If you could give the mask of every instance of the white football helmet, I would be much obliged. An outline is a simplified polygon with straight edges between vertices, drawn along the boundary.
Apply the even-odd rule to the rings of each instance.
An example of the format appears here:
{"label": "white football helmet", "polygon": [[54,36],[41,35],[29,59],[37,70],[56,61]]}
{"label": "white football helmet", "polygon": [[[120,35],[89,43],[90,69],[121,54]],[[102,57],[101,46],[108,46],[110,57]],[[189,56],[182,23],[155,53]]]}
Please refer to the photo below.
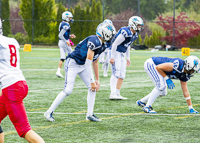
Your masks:
{"label": "white football helmet", "polygon": [[[143,21],[140,17],[136,16],[134,16],[130,18],[129,21],[128,26],[132,28],[134,30],[139,33],[143,31],[145,29],[143,27],[144,23],[143,25]],[[138,28],[138,25],[142,26],[140,27],[142,28]]]}
{"label": "white football helmet", "polygon": [[110,19],[106,19],[102,22],[104,23],[108,23],[113,25],[113,30],[114,28],[113,34],[116,34],[116,30],[111,20]]}
{"label": "white football helmet", "polygon": [[185,60],[185,69],[187,73],[187,74],[192,75],[193,75],[199,71],[200,65],[200,61],[198,57],[194,56],[188,56]]}
{"label": "white football helmet", "polygon": [[2,24],[1,17],[0,20],[0,35],[3,35]]}
{"label": "white football helmet", "polygon": [[73,18],[73,16],[71,12],[67,11],[66,11],[62,13],[62,20],[64,20],[68,22],[73,22],[73,19],[70,20],[70,18]]}
{"label": "white football helmet", "polygon": [[106,19],[102,22],[105,23],[103,22],[109,23],[113,25],[112,21],[110,19]]}
{"label": "white football helmet", "polygon": [[112,39],[113,36],[113,33],[115,33],[115,28],[112,27],[115,27],[111,24],[107,23],[102,23],[98,25],[96,31],[96,35],[101,37],[104,39],[102,40],[109,41]]}

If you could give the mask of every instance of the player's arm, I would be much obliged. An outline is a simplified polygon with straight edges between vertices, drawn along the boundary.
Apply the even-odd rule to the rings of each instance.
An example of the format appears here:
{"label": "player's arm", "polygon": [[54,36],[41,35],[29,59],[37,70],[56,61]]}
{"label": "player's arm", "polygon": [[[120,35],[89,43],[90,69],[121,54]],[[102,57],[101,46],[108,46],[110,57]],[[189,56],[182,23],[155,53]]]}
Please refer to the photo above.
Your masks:
{"label": "player's arm", "polygon": [[112,45],[111,54],[111,58],[110,63],[113,64],[114,64],[114,59],[117,47],[119,45],[125,40],[125,37],[121,34],[119,34],[117,38],[115,40]]}
{"label": "player's arm", "polygon": [[93,63],[93,68],[95,75],[96,81],[95,82],[97,87],[97,91],[98,91],[100,87],[99,74],[98,67],[98,63],[99,57],[97,60],[93,61],[92,65]]}
{"label": "player's arm", "polygon": [[60,32],[58,36],[61,40],[63,40],[69,47],[70,45],[70,43],[68,39],[67,41],[64,37],[64,35],[67,30],[68,29],[70,29],[66,27],[68,26],[64,26],[62,30]]}
{"label": "player's arm", "polygon": [[92,71],[92,67],[91,66],[93,59],[94,55],[94,51],[93,51],[89,48],[88,47],[87,58],[85,63],[86,69],[86,70],[90,79],[91,87],[90,91],[91,90],[92,91],[96,91],[96,87],[97,89],[96,84],[94,80],[94,77]]}
{"label": "player's arm", "polygon": [[198,112],[194,110],[192,106],[192,103],[189,91],[188,92],[187,82],[180,81],[181,86],[182,90],[184,96],[190,111],[190,113],[196,113]]}
{"label": "player's arm", "polygon": [[130,60],[130,48],[132,47],[129,46],[126,52],[127,64],[127,66],[130,66],[131,61]]}
{"label": "player's arm", "polygon": [[171,72],[173,69],[173,63],[162,63],[164,64],[160,64],[156,66],[156,69],[160,75],[162,75],[166,81],[167,84],[169,89],[173,89],[175,86],[172,80],[170,79],[169,78],[165,72]]}

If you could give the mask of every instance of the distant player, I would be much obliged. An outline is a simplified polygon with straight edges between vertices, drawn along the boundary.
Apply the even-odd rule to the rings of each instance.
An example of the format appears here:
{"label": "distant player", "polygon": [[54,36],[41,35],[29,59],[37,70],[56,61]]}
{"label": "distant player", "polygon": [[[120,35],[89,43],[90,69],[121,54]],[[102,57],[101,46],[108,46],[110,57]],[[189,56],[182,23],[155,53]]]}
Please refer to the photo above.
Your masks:
{"label": "distant player", "polygon": [[66,57],[66,53],[71,53],[72,51],[71,45],[69,39],[70,38],[75,38],[77,37],[73,34],[70,35],[71,29],[69,23],[73,21],[73,16],[71,12],[67,11],[62,13],[62,20],[64,20],[60,23],[59,28],[59,33],[58,38],[59,36],[59,41],[58,45],[60,49],[60,57],[61,55],[58,67],[56,74],[56,76],[62,78],[63,76],[60,72],[62,65]]}
{"label": "distant player", "polygon": [[141,99],[136,102],[137,105],[143,108],[144,112],[149,113],[155,113],[157,112],[153,110],[152,105],[158,96],[159,97],[166,96],[167,94],[167,88],[172,89],[176,87],[171,79],[176,79],[180,80],[180,82],[183,94],[188,105],[190,113],[198,113],[192,106],[192,104],[190,94],[188,90],[187,83],[187,82],[194,74],[198,72],[199,68],[199,60],[200,59],[195,56],[190,56],[185,59],[185,61],[179,58],[158,57],[153,57],[148,59],[144,64],[144,68],[146,72],[154,83],[155,87],[148,95]]}
{"label": "distant player", "polygon": [[[103,63],[102,69],[104,70],[103,75],[104,77],[108,77],[108,74],[107,74],[110,62],[110,53],[111,53],[108,47],[100,56],[99,60],[102,59],[100,60],[104,62]],[[104,23],[109,23],[113,25],[112,21],[108,19],[107,19],[102,22]],[[117,33],[113,33],[114,35]],[[114,31],[116,31],[115,29]]]}
{"label": "distant player", "polygon": [[[33,143],[44,143],[44,140],[36,133],[32,130],[27,117],[26,111],[24,106],[23,99],[27,96],[28,92],[28,86],[20,68],[20,64],[19,49],[20,47],[18,43],[15,39],[6,37],[2,35],[2,27],[1,18],[0,20],[0,88],[2,89],[2,93],[0,93],[0,122],[8,115],[11,121],[15,127],[19,136],[25,138],[28,142]],[[0,124],[0,142],[4,142],[4,138],[3,131]]]}
{"label": "distant player", "polygon": [[[81,79],[82,79],[88,88],[87,102],[88,106],[86,117],[86,120],[95,121],[97,121],[95,122],[102,121],[94,115],[93,111],[95,100],[96,93],[99,89],[100,86],[98,68],[98,60],[99,56],[104,50],[110,46],[109,43],[104,43],[104,41],[110,41],[113,35],[113,25],[105,23],[98,25],[96,32],[96,35],[92,35],[88,37],[87,37],[77,45],[74,51],[70,54],[69,54],[65,63],[65,85],[63,91],[60,92],[54,101],[51,106],[44,115],[48,121],[55,121],[53,116],[53,112],[57,107],[66,97],[70,95],[74,87],[75,77],[76,79],[77,74],[79,75]],[[94,76],[93,76],[91,64],[93,64],[94,74],[95,72],[96,81],[94,80]]]}
{"label": "distant player", "polygon": [[[142,32],[143,28],[143,21],[140,17],[136,16],[130,17],[128,27],[123,27],[120,29],[112,40],[111,53],[111,57],[110,62],[112,65],[112,75],[110,79],[110,86],[111,90],[110,99],[128,99],[120,95],[120,91],[123,81],[125,78],[126,70],[126,66],[129,66],[130,64],[130,46],[138,37],[138,33]],[[126,54],[127,62],[125,59],[125,53]]]}

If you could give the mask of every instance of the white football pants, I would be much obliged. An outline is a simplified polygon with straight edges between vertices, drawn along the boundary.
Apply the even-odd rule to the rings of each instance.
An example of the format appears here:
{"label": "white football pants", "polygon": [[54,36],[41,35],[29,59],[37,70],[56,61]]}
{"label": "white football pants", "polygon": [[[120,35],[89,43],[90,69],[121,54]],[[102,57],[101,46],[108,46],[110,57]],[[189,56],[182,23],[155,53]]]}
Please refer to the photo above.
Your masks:
{"label": "white football pants", "polygon": [[126,69],[126,62],[124,54],[117,51],[115,55],[114,61],[115,60],[114,64],[112,66],[112,75],[113,75],[117,78],[125,79]]}
{"label": "white football pants", "polygon": [[73,52],[72,51],[72,50],[71,46],[68,46],[67,43],[66,44],[63,40],[59,40],[58,45],[60,49],[60,59],[66,59],[66,54]]}

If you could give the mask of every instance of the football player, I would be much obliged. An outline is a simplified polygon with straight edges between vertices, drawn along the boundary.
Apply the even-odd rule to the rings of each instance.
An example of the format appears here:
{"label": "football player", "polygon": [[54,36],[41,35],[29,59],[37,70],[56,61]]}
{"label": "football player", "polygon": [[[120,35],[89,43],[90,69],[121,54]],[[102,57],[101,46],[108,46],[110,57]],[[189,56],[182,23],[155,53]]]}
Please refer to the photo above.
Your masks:
{"label": "football player", "polygon": [[148,59],[144,64],[144,68],[146,72],[154,83],[155,87],[148,95],[137,101],[136,102],[137,105],[143,108],[144,112],[149,113],[155,113],[157,112],[153,110],[152,105],[158,96],[159,97],[166,96],[167,94],[167,88],[172,89],[176,87],[171,79],[176,79],[180,80],[182,91],[189,108],[189,112],[192,113],[198,113],[192,106],[192,104],[190,94],[188,90],[187,83],[187,82],[194,74],[198,72],[199,68],[199,60],[200,59],[195,56],[190,56],[185,59],[185,61],[179,58],[158,57],[153,57]]}
{"label": "football player", "polygon": [[[98,26],[96,31],[96,35],[92,35],[86,38],[78,44],[73,52],[67,56],[67,59],[65,63],[65,85],[63,91],[60,92],[54,101],[51,106],[44,115],[48,121],[55,121],[53,115],[54,111],[57,107],[66,97],[70,95],[73,89],[76,76],[79,75],[80,77],[84,82],[88,88],[87,102],[88,106],[86,117],[86,120],[95,121],[101,121],[101,119],[97,118],[93,113],[93,111],[95,100],[96,93],[99,89],[100,86],[98,70],[98,60],[99,56],[105,49],[109,47],[108,43],[104,43],[104,41],[110,41],[113,35],[113,31],[114,31],[113,25],[105,23],[103,23]],[[94,76],[93,76],[91,64],[93,64],[93,68],[95,75],[96,81],[94,80]]]}
{"label": "football player", "polygon": [[[110,51],[108,47],[100,56],[99,61],[101,57],[102,59],[103,57],[103,64],[102,69],[104,70],[103,75],[104,77],[108,77],[108,74],[107,74],[109,66],[110,60]],[[113,25],[112,21],[108,19],[107,19],[102,22],[105,23],[103,22],[109,23]],[[104,60],[105,56],[106,58],[104,62]],[[117,33],[113,33],[114,35],[113,36]],[[115,28],[114,31],[116,31]]]}
{"label": "football player", "polygon": [[60,49],[60,59],[58,67],[56,74],[56,76],[62,78],[63,76],[60,72],[62,65],[66,57],[66,53],[71,53],[72,51],[71,45],[69,39],[70,38],[75,38],[77,37],[73,34],[70,35],[71,29],[69,23],[69,22],[73,22],[73,16],[71,12],[67,11],[62,13],[62,20],[64,20],[60,23],[59,28],[59,33],[58,38],[59,36],[59,41],[58,45]]}
{"label": "football player", "polygon": [[[11,121],[15,127],[19,136],[25,138],[28,142],[33,143],[44,143],[44,140],[36,133],[32,130],[27,117],[26,111],[24,106],[23,99],[27,96],[28,92],[28,86],[20,68],[20,64],[19,49],[20,47],[18,43],[15,39],[6,37],[2,35],[2,27],[1,18],[0,21],[0,70],[0,88],[2,89],[2,93],[0,93],[0,122],[8,115]],[[0,127],[0,142],[3,142],[4,138],[3,133],[1,126]]]}
{"label": "football player", "polygon": [[[138,33],[142,32],[143,30],[143,21],[140,17],[136,16],[134,16],[129,19],[128,27],[122,27],[117,33],[114,37],[111,42],[112,43],[111,50],[111,57],[110,62],[112,65],[112,75],[110,79],[110,86],[111,90],[110,99],[128,99],[120,95],[120,91],[124,78],[125,80],[126,66],[130,66],[130,46],[138,37]],[[127,62],[125,59],[125,53],[126,54]]]}

